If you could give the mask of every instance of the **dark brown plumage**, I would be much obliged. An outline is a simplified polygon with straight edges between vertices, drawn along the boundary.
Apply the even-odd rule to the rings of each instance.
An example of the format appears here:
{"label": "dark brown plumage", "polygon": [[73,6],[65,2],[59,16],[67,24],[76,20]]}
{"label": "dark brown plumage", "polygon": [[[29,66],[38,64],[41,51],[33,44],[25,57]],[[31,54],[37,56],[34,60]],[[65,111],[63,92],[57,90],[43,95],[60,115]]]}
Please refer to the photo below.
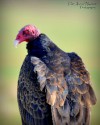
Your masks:
{"label": "dark brown plumage", "polygon": [[64,52],[60,49],[44,34],[40,34],[36,39],[32,39],[28,42],[27,46],[28,54],[25,59],[21,68],[21,69],[18,82],[18,102],[23,125],[89,125],[90,121],[90,107],[96,103],[96,99],[95,94],[91,86],[90,77],[88,71],[86,70],[81,58],[75,53],[66,53]]}

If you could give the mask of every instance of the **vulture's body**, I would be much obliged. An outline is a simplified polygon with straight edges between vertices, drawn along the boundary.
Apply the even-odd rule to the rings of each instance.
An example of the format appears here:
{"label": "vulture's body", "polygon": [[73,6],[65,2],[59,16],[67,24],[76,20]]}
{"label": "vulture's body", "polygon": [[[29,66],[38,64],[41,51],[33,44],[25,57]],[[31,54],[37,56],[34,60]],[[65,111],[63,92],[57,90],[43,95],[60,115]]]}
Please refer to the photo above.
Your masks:
{"label": "vulture's body", "polygon": [[21,69],[18,82],[18,102],[21,116],[22,122],[23,125],[89,125],[90,119],[90,106],[95,104],[96,102],[96,98],[93,90],[90,83],[89,73],[88,72],[85,68],[83,63],[80,57],[74,53],[66,53],[64,52],[55,45],[46,35],[42,34],[41,34],[35,39],[30,41],[27,45],[28,54],[25,59],[21,68]]}

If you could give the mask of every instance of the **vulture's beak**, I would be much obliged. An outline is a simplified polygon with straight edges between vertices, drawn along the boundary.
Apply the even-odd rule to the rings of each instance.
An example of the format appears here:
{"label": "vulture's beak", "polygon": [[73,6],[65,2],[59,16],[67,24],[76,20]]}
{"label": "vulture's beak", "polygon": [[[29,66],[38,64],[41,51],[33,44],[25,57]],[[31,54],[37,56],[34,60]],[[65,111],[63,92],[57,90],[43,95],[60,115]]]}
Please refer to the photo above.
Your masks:
{"label": "vulture's beak", "polygon": [[14,43],[14,45],[17,49],[17,45],[18,45],[20,41],[19,40],[15,40]]}

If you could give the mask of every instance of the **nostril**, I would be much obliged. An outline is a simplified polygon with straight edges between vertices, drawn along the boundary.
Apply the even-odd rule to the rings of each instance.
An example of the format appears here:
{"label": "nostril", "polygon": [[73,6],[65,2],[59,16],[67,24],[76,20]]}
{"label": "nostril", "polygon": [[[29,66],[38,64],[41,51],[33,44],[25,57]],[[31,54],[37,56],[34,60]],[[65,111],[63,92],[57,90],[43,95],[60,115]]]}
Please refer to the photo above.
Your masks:
{"label": "nostril", "polygon": [[20,39],[20,36],[18,34],[17,39]]}

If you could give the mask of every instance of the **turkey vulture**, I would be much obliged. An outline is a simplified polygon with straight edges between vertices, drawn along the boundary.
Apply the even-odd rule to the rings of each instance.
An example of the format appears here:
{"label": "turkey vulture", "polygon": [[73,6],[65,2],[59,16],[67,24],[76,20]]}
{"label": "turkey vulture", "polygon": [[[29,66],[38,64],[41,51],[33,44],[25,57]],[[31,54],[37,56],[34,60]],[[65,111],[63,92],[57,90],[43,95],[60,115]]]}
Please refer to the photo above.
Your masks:
{"label": "turkey vulture", "polygon": [[16,37],[14,44],[16,46],[21,43],[25,41],[27,42],[27,44],[26,48],[28,52],[27,56],[26,56],[21,68],[19,76],[18,83],[17,95],[19,108],[22,121],[22,125],[89,125],[90,123],[90,107],[96,103],[96,97],[93,89],[91,85],[90,77],[89,73],[86,69],[82,60],[77,54],[73,52],[71,53],[67,53],[62,50],[53,43],[45,34],[41,33],[40,32],[35,26],[31,25],[27,25],[21,29]]}

